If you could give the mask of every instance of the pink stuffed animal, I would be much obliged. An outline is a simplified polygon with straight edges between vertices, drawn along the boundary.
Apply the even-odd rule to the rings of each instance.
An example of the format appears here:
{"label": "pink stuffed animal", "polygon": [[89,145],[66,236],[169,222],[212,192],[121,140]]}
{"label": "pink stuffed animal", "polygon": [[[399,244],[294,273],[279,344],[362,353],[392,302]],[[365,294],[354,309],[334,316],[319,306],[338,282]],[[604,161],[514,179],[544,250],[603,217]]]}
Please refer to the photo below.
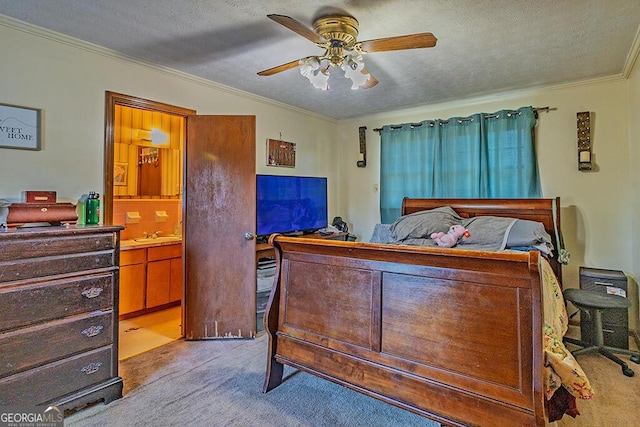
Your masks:
{"label": "pink stuffed animal", "polygon": [[449,248],[455,246],[462,237],[468,238],[470,235],[469,231],[461,225],[454,225],[450,227],[447,233],[440,232],[436,233],[432,233],[430,237],[440,246]]}

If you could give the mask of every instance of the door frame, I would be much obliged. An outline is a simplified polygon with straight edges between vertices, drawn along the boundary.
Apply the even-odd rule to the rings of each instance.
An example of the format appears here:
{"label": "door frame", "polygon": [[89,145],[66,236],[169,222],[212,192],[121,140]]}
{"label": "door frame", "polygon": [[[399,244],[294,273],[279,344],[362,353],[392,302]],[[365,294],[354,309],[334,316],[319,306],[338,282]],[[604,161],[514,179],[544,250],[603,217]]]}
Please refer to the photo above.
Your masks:
{"label": "door frame", "polygon": [[[144,110],[154,111],[183,117],[186,127],[186,116],[197,114],[196,110],[181,107],[124,94],[109,91],[105,91],[105,132],[104,155],[104,180],[102,213],[104,225],[113,225],[113,189],[114,167],[114,154],[115,140],[114,136],[115,122],[115,109],[116,105],[124,106]],[[183,168],[183,183],[185,173],[184,166]],[[183,156],[183,167],[185,160]]]}

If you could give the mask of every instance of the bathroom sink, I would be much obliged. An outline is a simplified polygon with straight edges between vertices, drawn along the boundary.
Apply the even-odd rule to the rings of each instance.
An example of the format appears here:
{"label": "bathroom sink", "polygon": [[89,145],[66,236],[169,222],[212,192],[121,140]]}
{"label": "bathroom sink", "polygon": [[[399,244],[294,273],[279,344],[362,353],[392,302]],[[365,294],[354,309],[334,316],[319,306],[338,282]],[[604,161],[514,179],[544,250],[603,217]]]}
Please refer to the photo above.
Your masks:
{"label": "bathroom sink", "polygon": [[158,236],[160,237],[152,238],[140,238],[134,239],[135,242],[146,243],[154,243],[175,242],[179,242],[183,239],[182,238],[181,236]]}

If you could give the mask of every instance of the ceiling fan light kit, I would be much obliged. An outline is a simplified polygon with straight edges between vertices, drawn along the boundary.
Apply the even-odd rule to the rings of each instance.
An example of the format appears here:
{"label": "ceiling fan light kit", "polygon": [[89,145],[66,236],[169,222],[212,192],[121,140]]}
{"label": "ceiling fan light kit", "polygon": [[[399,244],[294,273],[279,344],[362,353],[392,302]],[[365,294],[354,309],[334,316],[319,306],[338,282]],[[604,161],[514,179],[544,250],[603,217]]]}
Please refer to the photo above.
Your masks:
{"label": "ceiling fan light kit", "polygon": [[424,33],[378,39],[361,42],[357,42],[358,28],[358,21],[351,16],[333,15],[318,18],[313,22],[313,31],[289,16],[271,14],[268,17],[311,41],[326,51],[320,56],[310,56],[258,72],[260,76],[273,75],[294,68],[298,66],[302,75],[309,79],[314,87],[325,90],[329,89],[329,67],[339,67],[352,82],[351,89],[370,88],[377,84],[378,80],[366,70],[362,55],[366,53],[408,49],[425,48],[435,46],[437,39],[430,33]]}
{"label": "ceiling fan light kit", "polygon": [[310,81],[315,88],[326,90],[329,88],[328,83],[329,76],[328,67],[324,69],[321,67],[321,63],[318,57],[312,57],[303,58],[299,62],[300,73]]}

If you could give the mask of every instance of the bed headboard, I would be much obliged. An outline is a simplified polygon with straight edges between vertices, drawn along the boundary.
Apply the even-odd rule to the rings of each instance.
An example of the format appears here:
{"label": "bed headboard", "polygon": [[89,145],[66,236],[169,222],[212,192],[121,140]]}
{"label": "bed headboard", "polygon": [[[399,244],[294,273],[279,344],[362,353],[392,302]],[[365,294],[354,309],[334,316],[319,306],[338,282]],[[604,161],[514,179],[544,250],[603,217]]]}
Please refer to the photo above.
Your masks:
{"label": "bed headboard", "polygon": [[416,212],[444,206],[450,206],[461,216],[466,218],[485,215],[515,218],[541,222],[551,237],[554,247],[553,258],[548,259],[557,277],[561,281],[561,264],[558,260],[558,250],[560,246],[557,240],[555,227],[557,226],[557,236],[562,236],[560,226],[560,198],[534,199],[434,199],[410,198],[404,197],[402,204],[402,216]]}

